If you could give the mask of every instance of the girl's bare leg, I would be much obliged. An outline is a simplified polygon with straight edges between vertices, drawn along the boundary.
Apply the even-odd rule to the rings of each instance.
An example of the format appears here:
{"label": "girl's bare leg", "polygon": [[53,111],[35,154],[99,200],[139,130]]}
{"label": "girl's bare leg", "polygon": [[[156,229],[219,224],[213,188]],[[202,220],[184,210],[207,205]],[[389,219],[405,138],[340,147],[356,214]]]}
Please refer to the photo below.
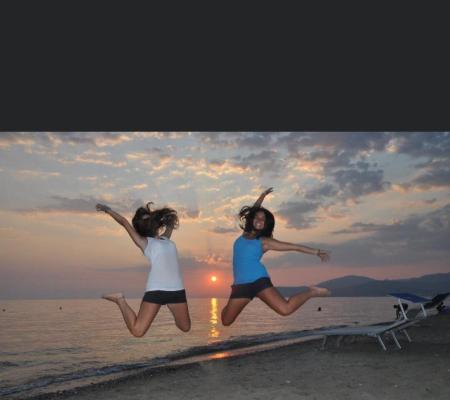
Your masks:
{"label": "girl's bare leg", "polygon": [[174,317],[175,322],[177,327],[184,332],[188,332],[191,327],[191,322],[187,303],[172,303],[167,305],[168,307]]}
{"label": "girl's bare leg", "polygon": [[127,327],[133,336],[142,337],[146,333],[158,312],[161,306],[162,305],[146,302],[142,302],[137,316],[132,308],[127,303],[122,293],[112,293],[101,297],[105,299],[116,303],[121,311]]}
{"label": "girl's bare leg", "polygon": [[283,297],[275,287],[266,288],[256,295],[271,308],[279,314],[285,316],[291,314],[304,304],[305,302],[314,297],[323,297],[328,296],[331,294],[329,290],[325,288],[311,286],[308,291],[298,293],[292,296],[287,300]]}
{"label": "girl's bare leg", "polygon": [[229,298],[227,305],[223,309],[221,313],[221,318],[223,326],[228,326],[232,324],[245,307],[252,299],[246,298]]}

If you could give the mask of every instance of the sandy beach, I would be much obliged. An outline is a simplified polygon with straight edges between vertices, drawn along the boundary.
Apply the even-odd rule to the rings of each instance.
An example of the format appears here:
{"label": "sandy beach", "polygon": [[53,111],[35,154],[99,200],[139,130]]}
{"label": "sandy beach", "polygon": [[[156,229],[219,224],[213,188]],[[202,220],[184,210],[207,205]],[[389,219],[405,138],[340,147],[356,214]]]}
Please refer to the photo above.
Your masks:
{"label": "sandy beach", "polygon": [[376,340],[368,337],[360,337],[353,343],[345,341],[337,348],[333,338],[329,339],[325,350],[321,349],[322,340],[315,340],[262,351],[255,353],[149,370],[125,379],[95,385],[39,398],[74,400],[159,399],[227,399],[321,399],[391,399],[395,400],[430,399],[450,399],[450,315],[440,315],[426,319],[408,330],[413,342],[409,342],[400,334],[402,349],[397,349],[391,339],[386,341],[388,351],[382,351]]}

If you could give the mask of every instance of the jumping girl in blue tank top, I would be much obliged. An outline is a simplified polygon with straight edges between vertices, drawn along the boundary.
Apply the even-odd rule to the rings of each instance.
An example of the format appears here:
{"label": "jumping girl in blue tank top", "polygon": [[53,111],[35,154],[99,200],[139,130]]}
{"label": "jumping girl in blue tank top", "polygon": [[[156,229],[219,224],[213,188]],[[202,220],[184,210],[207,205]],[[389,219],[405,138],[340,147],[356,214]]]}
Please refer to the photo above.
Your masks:
{"label": "jumping girl in blue tank top", "polygon": [[243,234],[233,244],[233,272],[234,280],[230,297],[227,304],[222,311],[221,316],[223,325],[227,326],[232,324],[248,303],[255,297],[259,298],[280,315],[288,315],[294,312],[310,298],[327,296],[331,294],[328,289],[312,286],[307,291],[295,294],[286,300],[273,285],[265,267],[260,261],[264,253],[270,250],[283,251],[296,251],[317,256],[323,261],[328,261],[329,255],[328,251],[312,248],[307,246],[278,241],[272,237],[275,221],[273,214],[261,206],[265,196],[274,190],[270,188],[263,192],[252,207],[245,206],[241,209],[239,216],[242,223]]}
{"label": "jumping girl in blue tank top", "polygon": [[269,276],[265,267],[260,260],[263,255],[262,238],[252,239],[248,239],[241,235],[234,243],[233,250],[233,266],[234,284],[243,284],[250,283],[262,277],[269,277]]}

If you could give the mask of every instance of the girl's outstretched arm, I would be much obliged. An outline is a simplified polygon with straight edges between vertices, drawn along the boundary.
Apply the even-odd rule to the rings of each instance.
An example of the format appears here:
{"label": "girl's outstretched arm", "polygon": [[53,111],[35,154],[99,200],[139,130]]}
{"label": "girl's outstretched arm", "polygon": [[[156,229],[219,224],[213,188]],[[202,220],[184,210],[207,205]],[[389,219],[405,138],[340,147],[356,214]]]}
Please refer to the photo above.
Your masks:
{"label": "girl's outstretched arm", "polygon": [[254,204],[253,206],[254,208],[259,207],[261,207],[263,201],[266,195],[267,195],[272,192],[273,192],[273,188],[271,187],[269,188],[263,192],[262,193]]}
{"label": "girl's outstretched arm", "polygon": [[140,248],[143,253],[147,245],[147,238],[143,237],[137,233],[133,226],[127,221],[127,219],[107,206],[102,204],[97,204],[96,207],[97,211],[102,211],[109,215],[117,222],[124,227],[135,244]]}
{"label": "girl's outstretched arm", "polygon": [[303,245],[284,242],[271,238],[263,238],[263,250],[266,251],[270,250],[279,251],[296,251],[320,257],[321,261],[328,261],[330,257],[329,255],[329,251],[318,249],[316,249]]}

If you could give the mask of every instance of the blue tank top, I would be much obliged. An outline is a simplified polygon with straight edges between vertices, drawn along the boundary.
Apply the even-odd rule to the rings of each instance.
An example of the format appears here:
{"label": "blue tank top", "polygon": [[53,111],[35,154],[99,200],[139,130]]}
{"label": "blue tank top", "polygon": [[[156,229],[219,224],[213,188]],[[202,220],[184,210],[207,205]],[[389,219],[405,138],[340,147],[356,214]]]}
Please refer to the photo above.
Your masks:
{"label": "blue tank top", "polygon": [[249,283],[263,277],[269,277],[268,273],[264,265],[260,261],[263,254],[262,239],[247,239],[241,236],[234,242],[233,249],[233,266],[234,284],[238,284]]}

